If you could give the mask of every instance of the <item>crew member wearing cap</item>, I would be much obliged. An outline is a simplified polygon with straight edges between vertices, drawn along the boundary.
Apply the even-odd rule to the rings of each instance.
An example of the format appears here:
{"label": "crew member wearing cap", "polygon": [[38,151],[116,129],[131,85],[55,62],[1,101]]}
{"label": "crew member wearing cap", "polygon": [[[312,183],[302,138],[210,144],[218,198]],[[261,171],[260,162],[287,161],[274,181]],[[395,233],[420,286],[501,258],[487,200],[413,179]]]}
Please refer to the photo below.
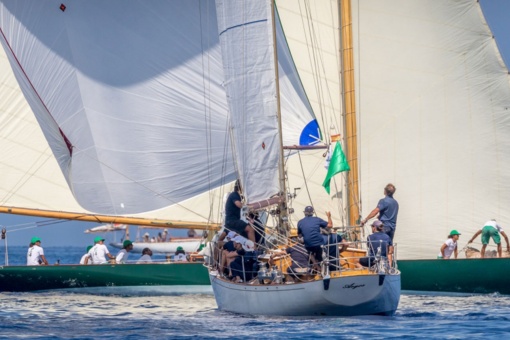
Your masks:
{"label": "crew member wearing cap", "polygon": [[[238,234],[232,231],[228,233],[226,237],[227,241],[223,246],[221,253],[220,269],[220,273],[224,273],[225,269],[230,267],[230,263],[234,260],[237,255],[236,249],[234,245],[234,238],[238,236]],[[229,269],[229,273],[230,277],[232,275]]]}
{"label": "crew member wearing cap", "polygon": [[378,253],[380,247],[380,257],[387,257],[391,267],[392,263],[393,246],[391,238],[385,233],[383,232],[384,226],[382,222],[376,219],[372,224],[372,234],[367,237],[368,257],[359,258],[359,262],[362,266],[367,267],[371,266],[375,263],[376,257],[375,257]]}
{"label": "crew member wearing cap", "polygon": [[447,240],[444,243],[441,247],[438,255],[438,259],[450,259],[452,254],[454,254],[454,258],[457,259],[458,253],[457,242],[461,234],[456,230],[452,230],[448,236]]}
{"label": "crew member wearing cap", "polygon": [[122,264],[126,263],[128,256],[128,252],[132,251],[133,247],[133,245],[131,241],[129,240],[125,240],[123,243],[123,249],[120,250],[117,255],[115,259],[117,264]]}
{"label": "crew member wearing cap", "polygon": [[248,223],[241,219],[241,209],[243,206],[241,196],[240,197],[241,187],[238,179],[235,183],[234,190],[228,197],[225,206],[225,228],[228,229],[223,231],[219,238],[219,241],[223,241],[226,236],[228,231],[233,231],[241,235],[247,236],[247,238],[256,243],[255,232],[252,226]]}
{"label": "crew member wearing cap", "polygon": [[48,265],[48,262],[45,257],[44,254],[43,248],[41,246],[41,239],[38,237],[33,237],[31,240],[31,244],[34,244],[28,249],[27,256],[27,265],[29,266]]}
{"label": "crew member wearing cap", "polygon": [[[83,265],[85,264],[85,259],[89,257],[89,254],[88,253],[93,246],[91,245],[89,245],[86,249],[86,253],[81,257],[80,264]],[[90,264],[92,263],[87,263]]]}
{"label": "crew member wearing cap", "polygon": [[[322,254],[322,245],[325,243],[321,234],[321,228],[330,228],[334,225],[331,218],[331,214],[328,210],[326,213],[328,220],[327,222],[321,218],[313,216],[314,212],[314,208],[311,206],[307,206],[304,211],[305,217],[298,222],[298,235],[303,237],[305,247],[308,252],[314,256],[314,260],[320,263],[323,259]],[[316,268],[317,270],[320,268]]]}
{"label": "crew member wearing cap", "polygon": [[378,218],[384,225],[384,231],[393,241],[396,225],[399,208],[398,202],[393,198],[393,196],[396,190],[395,186],[390,183],[385,186],[384,191],[385,198],[380,199],[376,207],[369,214],[365,219],[361,220],[362,227],[366,222],[372,218],[376,217],[378,214]]}
{"label": "crew member wearing cap", "polygon": [[244,238],[240,236],[237,236],[233,239],[237,254],[234,260],[230,263],[230,267],[234,282],[240,283],[245,280],[247,281],[251,279],[253,275],[253,264],[255,264],[256,256],[254,252],[255,245],[253,241]]}
{"label": "crew member wearing cap", "polygon": [[481,258],[484,258],[486,248],[491,238],[493,239],[497,246],[498,256],[502,258],[502,252],[501,239],[500,234],[504,237],[507,245],[507,251],[510,252],[510,246],[508,237],[501,227],[496,221],[497,220],[493,219],[486,222],[483,228],[477,231],[473,236],[468,242],[468,244],[473,242],[476,237],[481,234],[481,239],[483,245],[481,251]]}
{"label": "crew member wearing cap", "polygon": [[177,262],[188,262],[185,252],[182,246],[178,246],[174,255],[174,261]]}
{"label": "crew member wearing cap", "polygon": [[104,244],[104,239],[99,236],[94,239],[94,241],[95,245],[92,247],[88,253],[89,257],[85,259],[85,264],[88,264],[89,261],[92,261],[92,264],[104,264],[109,262],[106,259],[107,256],[110,259],[115,259],[115,257],[110,254],[107,248]]}

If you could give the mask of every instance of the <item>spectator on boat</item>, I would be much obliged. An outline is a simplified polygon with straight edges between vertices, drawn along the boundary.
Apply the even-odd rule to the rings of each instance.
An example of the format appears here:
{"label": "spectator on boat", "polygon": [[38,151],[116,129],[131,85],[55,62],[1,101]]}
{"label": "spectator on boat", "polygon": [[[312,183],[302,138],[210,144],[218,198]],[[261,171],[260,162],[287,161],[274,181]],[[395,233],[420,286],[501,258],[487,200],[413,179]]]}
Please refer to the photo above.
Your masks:
{"label": "spectator on boat", "polygon": [[[85,264],[85,259],[89,256],[88,254],[90,250],[90,249],[94,246],[90,245],[86,248],[86,253],[81,257],[80,264],[83,265]],[[90,262],[89,264],[91,264]]]}
{"label": "spectator on boat", "polygon": [[187,232],[187,236],[191,238],[196,237],[197,237],[197,232],[193,229],[189,229]]}
{"label": "spectator on boat", "polygon": [[157,237],[156,241],[159,242],[163,242],[162,239],[162,234],[160,231],[157,236]]}
{"label": "spectator on boat", "polygon": [[177,262],[188,262],[185,251],[184,251],[183,247],[179,246],[178,246],[174,255],[174,261]]}
{"label": "spectator on boat", "polygon": [[44,254],[43,248],[41,246],[41,239],[38,237],[32,237],[31,242],[32,246],[28,248],[27,255],[27,265],[29,266],[48,265],[48,262],[45,257]]}
{"label": "spectator on boat", "polygon": [[510,246],[508,237],[501,227],[496,221],[497,220],[493,219],[487,222],[486,222],[484,227],[476,232],[473,236],[468,242],[468,244],[473,242],[476,237],[481,234],[482,247],[481,252],[481,258],[485,258],[485,251],[488,244],[491,238],[497,246],[498,257],[502,257],[502,253],[501,238],[499,234],[503,235],[505,239],[507,246],[507,251],[510,252]]}
{"label": "spectator on boat", "polygon": [[121,264],[123,264],[127,262],[128,254],[133,249],[133,245],[131,241],[129,240],[125,240],[123,243],[123,249],[121,249],[118,253],[116,257],[116,263]]}
{"label": "spectator on boat", "polygon": [[162,242],[166,242],[167,241],[168,231],[166,228],[163,230],[162,237],[161,235]]}
{"label": "spectator on boat", "polygon": [[111,260],[113,260],[116,258],[110,254],[109,251],[104,243],[105,239],[99,236],[94,239],[95,244],[88,253],[89,257],[85,259],[85,264],[89,264],[87,263],[92,260],[92,264],[104,264],[108,263],[106,257]]}
{"label": "spectator on boat", "polygon": [[391,267],[392,260],[393,248],[393,244],[391,239],[384,231],[384,225],[380,220],[375,220],[372,224],[372,234],[367,237],[367,241],[368,257],[359,258],[359,264],[365,267],[369,267],[375,264],[376,256],[387,257]]}
{"label": "spectator on boat", "polygon": [[221,243],[224,240],[228,232],[229,231],[233,231],[241,235],[246,236],[250,240],[255,243],[255,234],[254,230],[250,224],[245,221],[241,219],[241,209],[243,206],[241,196],[241,187],[238,179],[235,183],[234,190],[228,197],[225,206],[225,228],[224,232],[220,235],[219,240]]}
{"label": "spectator on boat", "polygon": [[142,242],[149,243],[150,241],[150,236],[148,232],[147,232],[143,235],[143,239],[144,241]]}
{"label": "spectator on boat", "polygon": [[247,240],[240,236],[234,237],[234,244],[236,248],[237,255],[230,265],[231,270],[234,282],[239,283],[250,280],[253,276],[253,266],[255,262],[256,258],[255,251],[255,245],[253,241]]}
{"label": "spectator on boat", "polygon": [[151,257],[153,254],[150,248],[144,248],[142,251],[142,255],[138,261],[137,260],[137,264],[150,263],[152,263],[152,259]]}
{"label": "spectator on boat", "polygon": [[[327,222],[321,218],[313,216],[314,214],[314,208],[311,206],[307,206],[304,210],[305,217],[298,222],[298,235],[303,237],[305,248],[313,257],[314,264],[319,264],[323,261],[322,250],[322,246],[324,243],[321,233],[321,228],[331,228],[333,224],[331,218],[331,214],[328,210],[326,213],[328,220]],[[316,267],[316,270],[321,269]]]}
{"label": "spectator on boat", "polygon": [[458,253],[458,249],[457,242],[461,234],[456,230],[452,230],[449,235],[447,239],[441,247],[440,249],[440,253],[438,255],[438,259],[450,259],[452,254],[454,254],[454,258],[457,259]]}
{"label": "spectator on boat", "polygon": [[384,224],[384,231],[391,239],[393,242],[394,234],[396,229],[396,225],[399,207],[398,203],[393,197],[396,190],[395,186],[389,182],[384,189],[384,193],[385,197],[380,199],[376,207],[369,214],[365,219],[361,220],[361,226],[365,225],[367,221],[377,216],[380,221]]}
{"label": "spectator on boat", "polygon": [[227,242],[223,246],[221,255],[220,266],[220,273],[225,274],[225,269],[228,269],[228,275],[231,276],[232,274],[230,271],[230,263],[234,260],[237,255],[236,248],[235,248],[233,239],[239,235],[232,231],[227,234],[226,238]]}

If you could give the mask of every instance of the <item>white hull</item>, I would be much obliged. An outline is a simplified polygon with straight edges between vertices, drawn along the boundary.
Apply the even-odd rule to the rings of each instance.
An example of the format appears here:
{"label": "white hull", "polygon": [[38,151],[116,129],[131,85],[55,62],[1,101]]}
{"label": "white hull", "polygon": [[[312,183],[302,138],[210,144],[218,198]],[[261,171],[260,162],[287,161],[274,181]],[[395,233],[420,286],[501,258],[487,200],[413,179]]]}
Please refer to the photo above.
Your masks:
{"label": "white hull", "polygon": [[[167,242],[156,242],[152,243],[150,242],[134,242],[132,253],[142,253],[144,248],[150,248],[153,253],[162,253],[167,254],[174,253],[180,245],[186,253],[192,252],[196,252],[199,248],[202,240],[196,239],[192,239],[190,240],[179,240]],[[110,247],[111,246],[115,248],[122,249],[122,243],[110,243]]]}
{"label": "white hull", "polygon": [[345,316],[368,315],[393,315],[398,306],[401,288],[400,273],[396,275],[373,275],[343,276],[330,279],[329,288],[325,289],[323,280],[293,284],[275,285],[256,285],[238,284],[226,281],[217,277],[217,273],[213,271],[209,274],[216,301],[220,310],[238,313],[258,315],[305,316]]}

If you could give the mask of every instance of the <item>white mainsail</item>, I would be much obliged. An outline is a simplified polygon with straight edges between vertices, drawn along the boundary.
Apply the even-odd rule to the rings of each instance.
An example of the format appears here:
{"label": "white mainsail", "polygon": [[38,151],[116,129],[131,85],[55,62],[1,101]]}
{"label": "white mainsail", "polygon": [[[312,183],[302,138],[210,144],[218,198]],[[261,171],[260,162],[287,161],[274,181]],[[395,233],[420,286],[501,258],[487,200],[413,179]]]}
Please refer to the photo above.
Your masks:
{"label": "white mainsail", "polygon": [[461,248],[471,235],[489,219],[495,218],[504,226],[510,224],[510,171],[509,136],[510,79],[491,32],[485,20],[478,0],[455,1],[405,0],[353,0],[353,17],[356,40],[355,52],[360,134],[359,143],[360,151],[361,187],[365,217],[383,195],[383,186],[390,181],[398,187],[395,197],[400,203],[395,240],[399,245],[399,258],[435,258],[450,229],[457,229],[463,234],[459,242]]}

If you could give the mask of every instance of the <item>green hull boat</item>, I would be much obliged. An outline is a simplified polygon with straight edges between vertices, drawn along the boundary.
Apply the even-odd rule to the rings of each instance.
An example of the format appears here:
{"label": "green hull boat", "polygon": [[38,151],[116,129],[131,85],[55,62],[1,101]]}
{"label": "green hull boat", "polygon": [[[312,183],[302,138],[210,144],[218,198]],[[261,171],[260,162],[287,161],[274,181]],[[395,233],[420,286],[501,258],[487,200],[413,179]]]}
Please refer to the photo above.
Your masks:
{"label": "green hull boat", "polygon": [[445,260],[434,259],[432,260],[398,260],[398,268],[401,272],[402,291],[416,292],[456,293],[477,294],[486,294],[491,293],[510,294],[510,258],[488,258],[484,259],[467,259]]}
{"label": "green hull boat", "polygon": [[60,289],[73,289],[115,287],[139,287],[141,291],[154,291],[170,293],[191,292],[212,292],[207,270],[202,263],[169,263],[135,264],[89,265],[24,266],[0,266],[0,292],[21,292]]}

